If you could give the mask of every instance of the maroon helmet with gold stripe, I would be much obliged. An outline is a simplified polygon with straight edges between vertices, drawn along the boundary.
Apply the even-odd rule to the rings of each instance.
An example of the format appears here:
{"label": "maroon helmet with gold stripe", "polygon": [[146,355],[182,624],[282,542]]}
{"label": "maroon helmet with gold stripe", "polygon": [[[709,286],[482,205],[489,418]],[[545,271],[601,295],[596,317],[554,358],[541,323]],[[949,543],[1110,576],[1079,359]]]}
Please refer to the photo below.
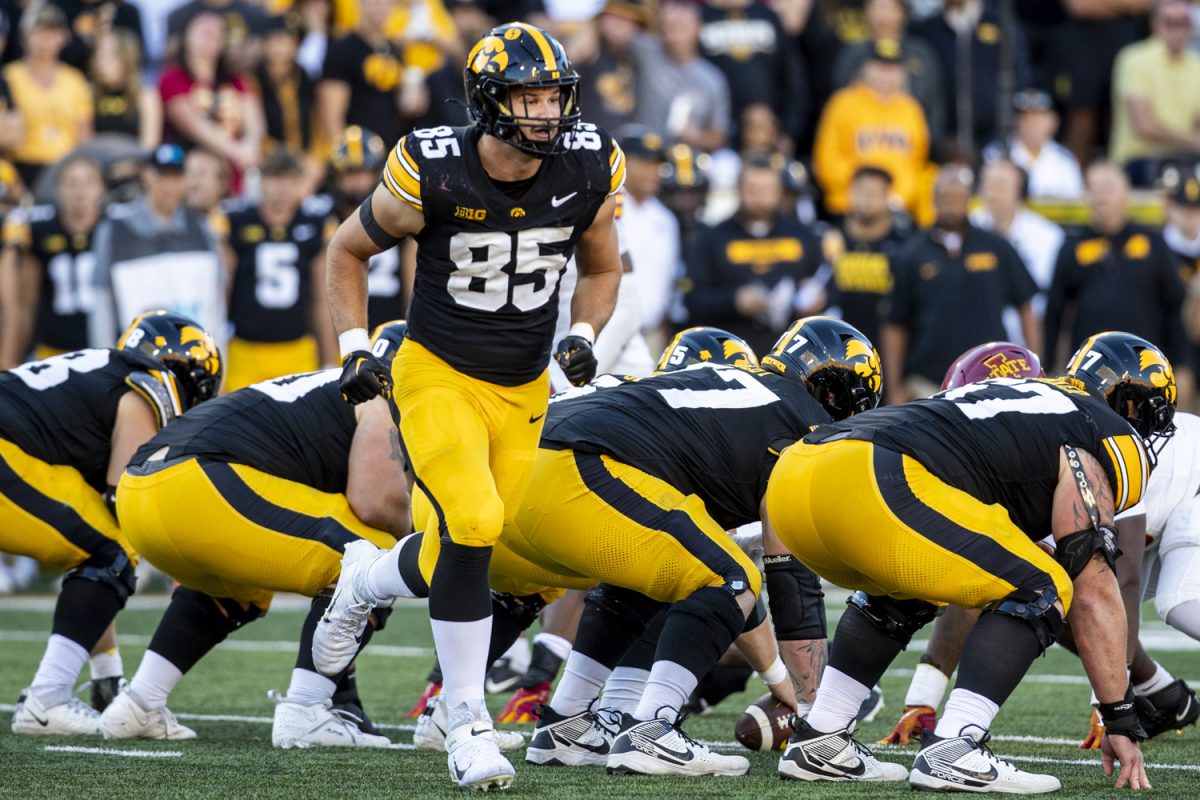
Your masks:
{"label": "maroon helmet with gold stripe", "polygon": [[969,349],[958,357],[946,373],[941,386],[943,391],[990,379],[1003,378],[1045,377],[1045,373],[1038,356],[1030,350],[1019,344],[1004,341],[985,343]]}

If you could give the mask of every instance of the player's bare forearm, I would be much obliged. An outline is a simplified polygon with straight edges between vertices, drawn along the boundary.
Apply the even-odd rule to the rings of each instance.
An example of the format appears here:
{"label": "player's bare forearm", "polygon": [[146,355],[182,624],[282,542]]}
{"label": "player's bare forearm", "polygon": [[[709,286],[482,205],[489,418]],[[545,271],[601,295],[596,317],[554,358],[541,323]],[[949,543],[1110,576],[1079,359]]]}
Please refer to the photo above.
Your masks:
{"label": "player's bare forearm", "polygon": [[950,605],[934,624],[926,654],[942,673],[949,677],[957,667],[966,638],[974,627],[981,613],[979,609],[969,609]]}
{"label": "player's bare forearm", "polygon": [[1141,574],[1146,541],[1146,516],[1138,514],[1117,521],[1118,538],[1117,542],[1122,554],[1116,563],[1116,576],[1125,611],[1127,628],[1127,645],[1126,656],[1128,664],[1132,664],[1137,650],[1140,627],[1141,593]]}
{"label": "player's bare forearm", "polygon": [[1115,575],[1098,552],[1074,581],[1075,595],[1069,614],[1079,656],[1098,699],[1102,703],[1117,703],[1124,698],[1129,681],[1126,668],[1127,632],[1125,610]]}
{"label": "player's bare forearm", "polygon": [[770,624],[764,621],[751,630],[742,632],[734,641],[734,645],[744,658],[749,666],[757,672],[764,672],[773,664],[778,652]]}
{"label": "player's bare forearm", "polygon": [[609,198],[598,212],[591,226],[583,233],[576,247],[576,260],[579,276],[571,307],[571,323],[589,323],[597,335],[609,319],[614,309],[623,269],[614,218],[615,198]]}
{"label": "player's bare forearm", "polygon": [[380,396],[359,405],[354,409],[358,420],[349,455],[346,497],[351,509],[365,523],[399,537],[412,532],[409,512],[410,496],[404,468],[405,459],[397,428],[393,422],[387,401]]}

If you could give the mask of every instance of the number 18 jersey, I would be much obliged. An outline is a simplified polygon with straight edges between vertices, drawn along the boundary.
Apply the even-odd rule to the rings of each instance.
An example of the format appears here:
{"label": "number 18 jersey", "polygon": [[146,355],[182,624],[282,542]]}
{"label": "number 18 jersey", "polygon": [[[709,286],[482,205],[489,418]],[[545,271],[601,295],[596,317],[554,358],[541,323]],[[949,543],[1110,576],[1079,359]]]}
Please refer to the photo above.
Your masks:
{"label": "number 18 jersey", "polygon": [[493,181],[481,164],[477,148],[482,134],[474,127],[419,129],[402,138],[390,154],[382,181],[393,195],[423,213],[426,225],[416,238],[418,251],[413,297],[408,316],[408,335],[464,374],[499,385],[516,386],[535,380],[547,366],[555,327],[559,279],[576,244],[608,197],[616,193],[624,182],[625,164],[621,149],[605,132],[584,123],[565,136],[564,151],[544,159],[531,181],[505,185]]}
{"label": "number 18 jersey", "polygon": [[1106,471],[1118,513],[1136,504],[1143,495],[1150,470],[1142,439],[1103,401],[1061,379],[996,379],[943,392],[928,399],[877,409],[822,428],[806,437],[804,442],[817,443],[845,438],[870,441],[912,457],[944,482],[984,502],[1004,506],[1015,525],[1036,541],[1050,534],[1053,497],[1058,480],[1059,454],[1066,443],[1092,454]]}

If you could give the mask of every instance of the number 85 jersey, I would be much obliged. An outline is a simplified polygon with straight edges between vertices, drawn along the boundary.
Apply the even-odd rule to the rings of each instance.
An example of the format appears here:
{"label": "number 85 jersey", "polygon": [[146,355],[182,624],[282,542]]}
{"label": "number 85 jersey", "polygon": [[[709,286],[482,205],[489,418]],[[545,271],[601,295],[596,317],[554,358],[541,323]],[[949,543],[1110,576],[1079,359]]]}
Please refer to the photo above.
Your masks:
{"label": "number 85 jersey", "polygon": [[413,297],[408,316],[408,336],[464,374],[499,385],[516,386],[535,380],[548,365],[557,314],[557,296],[560,278],[577,242],[608,197],[621,189],[626,168],[620,147],[602,130],[582,123],[564,137],[564,151],[544,159],[533,179],[511,183],[495,182],[482,167],[477,148],[482,133],[474,127],[441,127],[414,131],[401,139],[390,154],[382,179],[391,194],[424,214],[425,226],[417,238],[418,252]]}
{"label": "number 85 jersey", "polygon": [[1150,470],[1143,442],[1126,421],[1101,400],[1063,379],[995,379],[939,393],[932,398],[878,409],[821,428],[803,439],[807,443],[820,443],[845,438],[868,441],[912,457],[942,481],[986,503],[1003,505],[1013,522],[1035,541],[1051,533],[1051,513],[1062,445],[1070,444],[1094,456],[1107,474],[1117,513],[1131,507],[1142,498]]}

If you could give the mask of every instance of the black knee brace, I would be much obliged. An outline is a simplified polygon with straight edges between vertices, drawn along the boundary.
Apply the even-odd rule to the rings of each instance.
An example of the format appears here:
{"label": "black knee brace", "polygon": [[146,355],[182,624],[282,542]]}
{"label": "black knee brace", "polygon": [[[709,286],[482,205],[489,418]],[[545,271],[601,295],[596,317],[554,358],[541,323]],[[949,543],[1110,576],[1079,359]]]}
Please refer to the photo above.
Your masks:
{"label": "black knee brace", "polygon": [[590,607],[609,616],[625,620],[642,630],[655,615],[669,605],[633,591],[608,584],[600,583],[588,590],[584,597],[585,608]]}
{"label": "black knee brace", "polygon": [[847,605],[860,613],[880,631],[906,648],[915,633],[942,613],[945,608],[925,601],[917,600],[899,600],[886,596],[871,596],[861,591],[856,591],[848,598]]}
{"label": "black knee brace", "polygon": [[1002,614],[1020,619],[1032,627],[1036,635],[1042,653],[1055,642],[1064,628],[1064,619],[1055,606],[1058,596],[1057,590],[1051,586],[1037,592],[1030,590],[1018,590],[1004,599],[993,608],[988,610],[992,613]]}
{"label": "black knee brace", "polygon": [[169,605],[151,639],[149,648],[165,658],[185,673],[201,658],[233,632],[263,615],[265,611],[254,606],[243,609],[240,603],[230,598],[216,598],[180,585],[175,589]]}
{"label": "black knee brace", "polygon": [[739,605],[735,594],[726,586],[701,588],[686,598],[672,605],[667,614],[663,632],[656,653],[656,660],[668,660],[683,666],[699,679],[708,672],[745,627],[745,614]]}
{"label": "black knee brace", "polygon": [[519,596],[508,593],[492,591],[493,617],[502,614],[510,619],[523,630],[527,629],[537,620],[540,613],[546,606],[545,600],[538,594]]}
{"label": "black knee brace", "polygon": [[814,573],[790,555],[764,557],[764,568],[771,613],[777,640],[806,640],[827,638],[827,622],[820,580]]}
{"label": "black knee brace", "polygon": [[64,581],[75,580],[89,580],[109,586],[116,593],[122,608],[127,600],[135,591],[136,585],[135,569],[123,549],[115,542],[110,541],[81,564],[67,571],[64,576]]}

